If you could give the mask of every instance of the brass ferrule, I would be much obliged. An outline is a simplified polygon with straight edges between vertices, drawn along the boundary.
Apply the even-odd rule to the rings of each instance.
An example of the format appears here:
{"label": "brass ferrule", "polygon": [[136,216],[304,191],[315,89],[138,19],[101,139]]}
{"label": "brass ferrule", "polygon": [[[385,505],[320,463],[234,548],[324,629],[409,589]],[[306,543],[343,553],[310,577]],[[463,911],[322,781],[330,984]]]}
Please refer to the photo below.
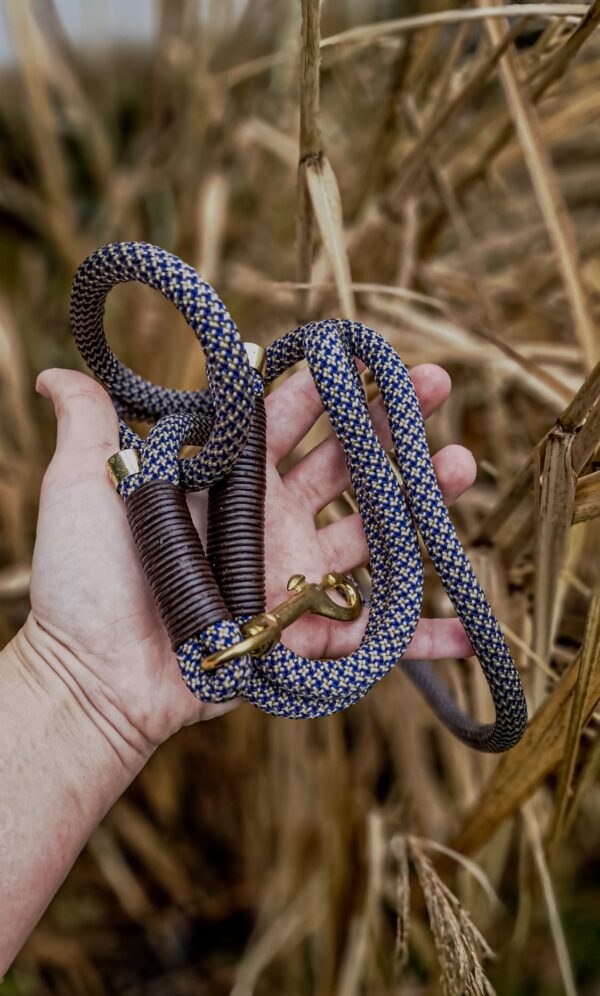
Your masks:
{"label": "brass ferrule", "polygon": [[258,344],[251,342],[245,342],[244,345],[249,362],[251,367],[256,370],[263,376],[266,364],[266,349]]}
{"label": "brass ferrule", "polygon": [[128,448],[119,451],[111,456],[107,461],[107,468],[109,477],[115,488],[127,478],[140,472],[141,468],[140,452],[134,448]]}

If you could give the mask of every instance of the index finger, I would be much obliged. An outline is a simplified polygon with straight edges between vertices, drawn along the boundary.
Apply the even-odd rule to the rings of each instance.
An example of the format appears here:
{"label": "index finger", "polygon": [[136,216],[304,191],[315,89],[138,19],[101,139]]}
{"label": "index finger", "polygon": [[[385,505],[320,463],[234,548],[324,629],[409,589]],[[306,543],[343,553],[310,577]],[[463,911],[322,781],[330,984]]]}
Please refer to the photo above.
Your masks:
{"label": "index finger", "polygon": [[[266,399],[269,457],[276,464],[293,450],[309,431],[323,412],[323,405],[309,370],[305,368],[293,374],[271,392]],[[409,371],[419,401],[423,417],[428,418],[446,399],[450,393],[451,383],[449,374],[440,365],[427,363],[416,366]],[[383,411],[383,402],[378,398],[371,408],[374,415],[380,406]]]}

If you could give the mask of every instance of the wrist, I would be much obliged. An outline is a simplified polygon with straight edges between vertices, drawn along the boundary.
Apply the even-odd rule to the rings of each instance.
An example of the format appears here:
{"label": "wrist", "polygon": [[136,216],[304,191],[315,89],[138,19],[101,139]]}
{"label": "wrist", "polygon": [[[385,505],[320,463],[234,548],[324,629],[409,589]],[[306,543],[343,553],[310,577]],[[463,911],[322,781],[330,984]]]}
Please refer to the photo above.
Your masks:
{"label": "wrist", "polygon": [[0,896],[0,978],[10,964],[100,820],[125,789],[153,750],[148,741],[128,725],[115,706],[110,707],[110,695],[94,697],[94,689],[83,680],[85,668],[31,617],[0,656]]}
{"label": "wrist", "polygon": [[[67,646],[45,628],[30,614],[24,625],[3,652],[19,679],[29,691],[40,714],[48,716],[48,730],[64,748],[68,771],[81,772],[81,757],[88,758],[92,773],[110,775],[110,780],[121,787],[117,794],[132,780],[156,748],[125,715],[108,686],[97,678]],[[88,783],[83,789],[88,795],[90,787]]]}

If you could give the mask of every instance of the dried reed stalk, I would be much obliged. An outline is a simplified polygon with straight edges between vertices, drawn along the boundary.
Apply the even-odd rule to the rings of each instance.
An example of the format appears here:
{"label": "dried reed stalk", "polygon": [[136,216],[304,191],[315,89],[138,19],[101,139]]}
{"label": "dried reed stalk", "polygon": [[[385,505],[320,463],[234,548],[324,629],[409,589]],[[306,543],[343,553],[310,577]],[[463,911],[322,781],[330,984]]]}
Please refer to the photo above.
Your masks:
{"label": "dried reed stalk", "polygon": [[[298,194],[298,282],[310,285],[314,244],[314,224],[317,224],[334,276],[344,317],[352,319],[356,315],[349,262],[344,239],[341,201],[335,174],[324,152],[319,117],[320,33],[320,0],[302,0],[301,96],[300,105],[300,151],[297,186]],[[307,291],[300,291],[299,299],[301,316],[306,316],[308,304]]]}
{"label": "dried reed stalk", "polygon": [[563,759],[560,767],[555,799],[555,808],[553,822],[549,833],[548,852],[551,860],[555,860],[564,835],[566,818],[574,772],[579,751],[581,733],[584,720],[584,710],[593,674],[600,671],[600,594],[596,594],[590,605],[581,653],[579,668],[571,706]]}

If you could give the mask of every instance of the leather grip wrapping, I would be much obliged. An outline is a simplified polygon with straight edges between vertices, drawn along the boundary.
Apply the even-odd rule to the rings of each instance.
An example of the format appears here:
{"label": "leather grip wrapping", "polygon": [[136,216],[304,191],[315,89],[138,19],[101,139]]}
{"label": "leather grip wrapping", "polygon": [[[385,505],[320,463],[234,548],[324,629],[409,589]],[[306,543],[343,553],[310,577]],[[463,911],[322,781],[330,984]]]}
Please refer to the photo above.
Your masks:
{"label": "leather grip wrapping", "polygon": [[266,414],[263,396],[256,395],[252,423],[247,443],[230,473],[210,488],[208,508],[207,552],[209,561],[227,605],[233,615],[254,615],[265,610],[264,517],[266,485]]}
{"label": "leather grip wrapping", "polygon": [[126,506],[129,523],[142,565],[153,592],[173,650],[211,624],[231,618],[220,592],[189,511],[183,489],[166,481],[151,481],[141,486],[129,499]]}

